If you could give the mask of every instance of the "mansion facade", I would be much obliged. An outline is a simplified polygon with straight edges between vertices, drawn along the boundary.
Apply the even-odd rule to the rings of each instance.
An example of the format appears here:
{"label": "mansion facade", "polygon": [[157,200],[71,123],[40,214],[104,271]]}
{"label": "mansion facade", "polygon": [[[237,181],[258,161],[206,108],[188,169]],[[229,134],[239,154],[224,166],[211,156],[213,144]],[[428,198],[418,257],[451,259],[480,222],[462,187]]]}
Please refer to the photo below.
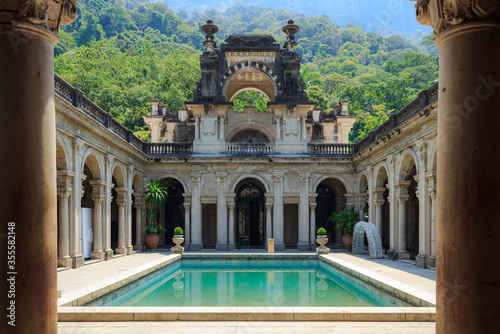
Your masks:
{"label": "mansion facade", "polygon": [[[435,267],[436,245],[436,178],[438,91],[437,84],[420,93],[418,97],[358,143],[348,143],[348,135],[357,117],[349,115],[348,100],[342,100],[330,110],[323,111],[307,100],[300,79],[300,57],[295,51],[294,33],[300,29],[291,21],[283,28],[288,40],[282,48],[270,35],[231,35],[219,49],[212,39],[218,28],[210,21],[201,28],[207,35],[206,50],[200,57],[202,77],[192,101],[186,103],[186,107],[170,113],[159,100],[153,100],[151,115],[143,117],[151,131],[151,143],[143,142],[64,80],[55,76],[58,207],[58,266],[77,268],[84,265],[85,259],[110,260],[118,254],[131,255],[134,249],[143,250],[145,185],[151,180],[162,179],[168,188],[168,201],[159,211],[159,223],[168,230],[160,235],[160,245],[170,246],[174,227],[183,227],[186,251],[252,249],[265,248],[267,238],[274,238],[275,249],[315,250],[316,228],[326,227],[331,247],[341,247],[342,231],[327,223],[331,213],[349,209],[359,210],[359,218],[375,224],[381,237],[383,248],[391,259],[414,259],[419,267]],[[258,90],[269,100],[267,112],[257,112],[254,107],[245,107],[243,112],[234,112],[232,100],[240,91]]]}

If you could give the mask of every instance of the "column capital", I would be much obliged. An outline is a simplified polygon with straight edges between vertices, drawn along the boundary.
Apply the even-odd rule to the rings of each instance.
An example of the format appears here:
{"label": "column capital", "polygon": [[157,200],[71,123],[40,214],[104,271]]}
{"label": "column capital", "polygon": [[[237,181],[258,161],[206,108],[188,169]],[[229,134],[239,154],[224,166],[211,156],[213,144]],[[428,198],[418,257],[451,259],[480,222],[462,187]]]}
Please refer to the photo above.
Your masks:
{"label": "column capital", "polygon": [[72,188],[70,187],[57,187],[57,196],[60,198],[68,198],[72,191]]}
{"label": "column capital", "polygon": [[191,206],[191,203],[185,202],[184,201],[183,206],[185,210],[189,210]]}
{"label": "column capital", "polygon": [[217,181],[220,183],[225,183],[226,181],[226,180],[228,173],[226,172],[216,172]]}
{"label": "column capital", "polygon": [[124,187],[116,187],[115,190],[117,194],[117,201],[122,199],[126,199],[128,191],[128,189]]}
{"label": "column capital", "polygon": [[226,202],[230,203],[235,201],[236,195],[236,193],[226,193]]}
{"label": "column capital", "polygon": [[230,210],[234,210],[235,206],[235,203],[227,203],[227,205]]}
{"label": "column capital", "polygon": [[419,179],[419,174],[417,174],[413,176],[413,178],[418,185]]}
{"label": "column capital", "polygon": [[436,189],[433,185],[432,187],[427,188],[428,195],[430,196],[432,200],[435,200],[436,198]]}
{"label": "column capital", "polygon": [[116,202],[119,207],[124,207],[126,205],[127,201],[126,199],[116,199]]}
{"label": "column capital", "polygon": [[92,199],[94,203],[102,203],[103,199],[104,201],[105,195],[104,193],[94,193],[91,195],[91,199]]}
{"label": "column capital", "polygon": [[416,17],[418,22],[423,25],[433,26],[432,27],[436,36],[450,27],[467,22],[482,20],[498,20],[500,16],[499,10],[498,1],[484,0],[467,1],[459,0],[411,0],[418,2],[415,6],[416,10]]}
{"label": "column capital", "polygon": [[383,199],[376,199],[378,200],[374,200],[374,203],[375,207],[382,207],[385,202],[385,200]]}
{"label": "column capital", "polygon": [[134,206],[137,210],[141,210],[144,204],[141,202],[134,202],[133,206],[134,204]]}
{"label": "column capital", "polygon": [[85,142],[82,139],[78,138],[73,138],[72,141],[74,152],[76,154],[81,155],[82,153]]}
{"label": "column capital", "polygon": [[309,203],[310,210],[315,210],[317,207],[317,203]]}
{"label": "column capital", "polygon": [[409,195],[407,194],[402,194],[398,195],[396,199],[397,199],[398,204],[403,205],[401,204],[405,204],[408,201],[409,197]]}
{"label": "column capital", "polygon": [[308,182],[310,177],[310,173],[308,172],[304,173],[299,173],[299,182],[303,183],[307,183]]}
{"label": "column capital", "polygon": [[190,174],[191,178],[191,183],[200,183],[203,172],[194,172]]}
{"label": "column capital", "polygon": [[274,173],[273,174],[273,179],[275,183],[281,183],[283,182],[284,174],[286,173],[282,172],[276,172]]}
{"label": "column capital", "polygon": [[273,207],[273,203],[265,203],[265,206],[267,210],[271,210]]}

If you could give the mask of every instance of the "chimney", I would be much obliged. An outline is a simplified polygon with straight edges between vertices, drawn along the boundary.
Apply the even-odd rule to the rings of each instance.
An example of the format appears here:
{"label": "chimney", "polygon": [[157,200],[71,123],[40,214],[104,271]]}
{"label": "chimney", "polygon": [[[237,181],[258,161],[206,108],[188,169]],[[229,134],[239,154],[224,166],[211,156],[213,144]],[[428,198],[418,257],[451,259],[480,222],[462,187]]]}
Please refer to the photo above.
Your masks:
{"label": "chimney", "polygon": [[349,116],[349,112],[348,108],[349,100],[345,99],[341,99],[340,103],[342,107],[341,110],[341,116]]}
{"label": "chimney", "polygon": [[152,111],[151,115],[153,116],[157,116],[159,114],[158,110],[158,106],[160,102],[158,99],[154,99],[151,101],[152,105]]}

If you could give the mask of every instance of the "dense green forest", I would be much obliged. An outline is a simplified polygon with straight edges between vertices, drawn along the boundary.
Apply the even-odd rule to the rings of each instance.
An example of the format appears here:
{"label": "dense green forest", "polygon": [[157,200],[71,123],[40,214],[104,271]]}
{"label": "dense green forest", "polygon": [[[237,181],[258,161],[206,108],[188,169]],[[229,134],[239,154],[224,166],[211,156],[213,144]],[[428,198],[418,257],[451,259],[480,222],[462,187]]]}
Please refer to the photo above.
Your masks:
{"label": "dense green forest", "polygon": [[[73,24],[63,27],[59,34],[61,39],[55,50],[55,71],[142,138],[148,140],[148,131],[141,116],[150,113],[150,99],[159,98],[172,112],[192,98],[200,73],[198,57],[203,49],[204,34],[199,29],[210,17],[219,28],[216,38],[219,46],[229,34],[271,34],[281,45],[286,39],[280,28],[292,17],[301,29],[296,35],[298,44],[296,49],[302,56],[301,76],[310,99],[325,111],[342,98],[350,99],[350,112],[359,117],[350,136],[352,142],[359,140],[414,98],[419,91],[428,87],[437,80],[437,51],[430,35],[418,44],[411,43],[400,36],[393,35],[386,38],[372,32],[364,32],[362,28],[350,25],[342,29],[325,16],[307,17],[290,11],[254,6],[235,5],[223,11],[211,10],[202,13],[180,10],[175,14],[165,3],[140,0],[83,0],[79,2],[79,16]],[[241,110],[244,105],[255,105],[260,109],[265,109],[265,97],[255,92],[244,92],[234,101],[236,110]]]}

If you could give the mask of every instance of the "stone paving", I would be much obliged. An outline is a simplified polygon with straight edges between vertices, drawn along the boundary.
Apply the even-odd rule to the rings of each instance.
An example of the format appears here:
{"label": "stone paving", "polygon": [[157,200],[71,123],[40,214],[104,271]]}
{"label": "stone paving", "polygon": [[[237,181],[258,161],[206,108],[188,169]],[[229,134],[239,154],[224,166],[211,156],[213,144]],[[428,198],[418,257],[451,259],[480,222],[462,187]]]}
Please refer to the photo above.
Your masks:
{"label": "stone paving", "polygon": [[232,321],[230,322],[96,322],[89,323],[87,322],[62,322],[58,324],[58,333],[62,334],[67,333],[89,333],[93,334],[110,333],[130,333],[143,334],[178,333],[194,333],[198,334],[209,333],[294,333],[305,333],[309,334],[314,333],[410,333],[435,333],[435,323],[431,322],[236,322]]}

